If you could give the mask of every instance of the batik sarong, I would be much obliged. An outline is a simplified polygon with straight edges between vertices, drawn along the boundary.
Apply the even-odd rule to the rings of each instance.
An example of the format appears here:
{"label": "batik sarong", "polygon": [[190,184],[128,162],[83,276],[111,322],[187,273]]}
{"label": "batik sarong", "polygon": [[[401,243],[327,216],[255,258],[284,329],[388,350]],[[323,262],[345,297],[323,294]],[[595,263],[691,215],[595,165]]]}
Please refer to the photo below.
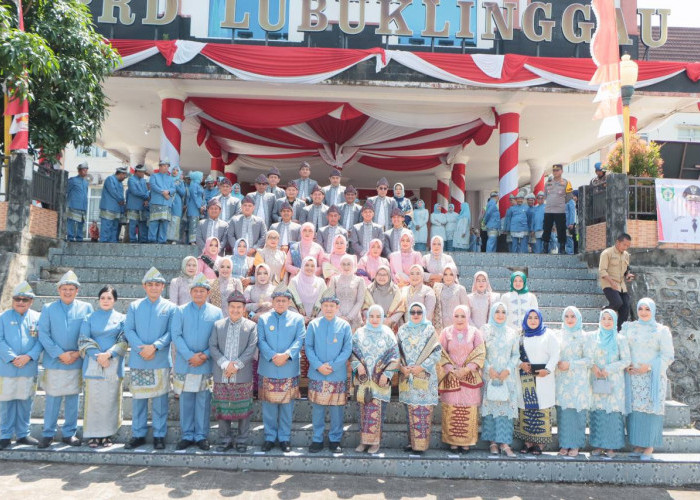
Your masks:
{"label": "batik sarong", "polygon": [[45,369],[43,375],[41,384],[48,396],[60,397],[80,394],[82,382],[82,370],[69,370]]}
{"label": "batik sarong", "polygon": [[546,445],[552,442],[551,421],[551,408],[546,409],[519,409],[519,416],[514,431],[515,437],[524,441],[540,445]]}
{"label": "batik sarong", "polygon": [[164,205],[154,204],[150,206],[149,222],[164,220],[166,221],[170,221],[172,216],[171,207]]}
{"label": "batik sarong", "polygon": [[280,379],[263,377],[259,386],[259,399],[266,402],[276,404],[285,404],[289,403],[293,400],[299,398],[299,377],[284,378]]}
{"label": "batik sarong", "polygon": [[478,411],[476,406],[456,406],[442,403],[442,441],[453,446],[472,446],[476,444],[478,440]]}
{"label": "batik sarong", "polygon": [[130,391],[134,399],[148,399],[160,396],[169,392],[170,368],[146,369],[137,369],[131,368],[131,378]]}
{"label": "batik sarong", "polygon": [[75,221],[79,223],[84,223],[87,219],[86,212],[78,209],[66,208],[66,215],[68,219]]}
{"label": "batik sarong", "polygon": [[[117,433],[122,423],[122,398],[123,386],[121,378],[107,377],[102,379],[96,378],[85,378],[84,395],[83,438],[102,438],[111,436]],[[112,369],[116,376],[117,363],[111,363],[108,369]]]}
{"label": "batik sarong", "polygon": [[335,382],[325,381],[309,380],[308,399],[311,403],[327,406],[344,406],[347,398],[347,385],[346,381]]}
{"label": "batik sarong", "polygon": [[360,443],[364,445],[379,445],[381,441],[382,413],[382,402],[375,399],[368,403],[363,403],[359,404],[360,414]]}
{"label": "batik sarong", "polygon": [[26,400],[34,396],[36,389],[37,381],[37,377],[0,377],[0,401],[4,402],[16,400]]}
{"label": "batik sarong", "polygon": [[213,391],[212,406],[213,415],[216,420],[236,421],[248,418],[253,412],[253,382],[248,382],[244,383],[214,383]]}
{"label": "batik sarong", "polygon": [[180,235],[181,217],[172,215],[168,229],[167,236],[167,240],[172,241],[180,241]]}
{"label": "batik sarong", "polygon": [[415,451],[424,451],[429,448],[430,442],[432,422],[433,406],[413,405],[407,405],[409,434],[411,448]]}
{"label": "batik sarong", "polygon": [[184,392],[189,392],[196,393],[208,390],[211,390],[212,384],[212,374],[179,374],[175,373],[172,380],[174,393],[180,395]]}

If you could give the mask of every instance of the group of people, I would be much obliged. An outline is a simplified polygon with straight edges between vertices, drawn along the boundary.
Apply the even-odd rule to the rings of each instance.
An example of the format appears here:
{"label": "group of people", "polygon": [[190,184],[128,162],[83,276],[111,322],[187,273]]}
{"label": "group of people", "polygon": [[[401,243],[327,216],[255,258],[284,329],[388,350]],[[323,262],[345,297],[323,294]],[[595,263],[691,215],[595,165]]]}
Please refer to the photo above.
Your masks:
{"label": "group of people", "polygon": [[[100,290],[98,310],[76,298],[81,283],[71,270],[58,283],[59,300],[45,306],[40,313],[31,310],[34,293],[25,281],[13,291],[12,308],[0,316],[0,449],[9,446],[13,437],[20,443],[49,447],[54,439],[61,402],[66,406],[62,440],[77,447],[78,394],[84,393],[83,439],[92,447],[109,447],[120,425],[124,357],[128,349],[133,407],[132,437],[125,446],[129,450],[146,444],[148,403],[151,399],[154,448],[164,449],[170,388],[178,399],[182,434],[177,450],[194,445],[208,451],[211,415],[218,421],[218,450],[247,451],[250,441],[250,422],[255,394],[261,400],[265,439],[261,450],[290,449],[294,403],[304,388],[312,405],[313,434],[310,453],[324,449],[326,412],[330,413],[329,450],[342,452],[344,410],[349,396],[360,408],[360,443],[356,452],[378,453],[386,405],[396,391],[407,412],[407,451],[419,455],[430,447],[433,410],[442,405],[442,441],[454,452],[467,452],[480,438],[490,443],[490,453],[516,456],[511,447],[515,437],[525,443],[520,453],[540,454],[552,441],[552,409],[556,407],[560,455],[575,457],[584,445],[587,422],[593,454],[612,458],[625,444],[625,430],[635,453],[647,460],[661,443],[668,367],[674,356],[670,330],[655,321],[656,306],[650,298],[637,303],[638,320],[624,323],[618,333],[616,311],[604,309],[596,331],[584,332],[580,310],[570,305],[563,310],[560,330],[547,328],[525,273],[513,272],[508,293],[494,293],[486,272],[476,272],[470,294],[461,284],[452,257],[443,252],[443,238],[434,235],[427,256],[416,252],[411,231],[401,230],[397,250],[384,259],[379,234],[364,235],[363,224],[377,225],[368,216],[351,237],[360,256],[348,254],[345,236],[336,234],[329,254],[315,240],[313,222],[303,223],[301,241],[284,251],[275,249],[271,229],[263,238],[267,245],[250,253],[245,236],[235,239],[235,257],[221,257],[217,238],[207,237],[203,256],[184,258],[181,275],[170,282],[169,300],[163,297],[167,280],[153,267],[142,278],[145,297],[129,304],[126,316],[114,310],[118,292],[109,285]],[[30,415],[41,353],[46,407],[41,441],[29,436]]]}
{"label": "group of people", "polygon": [[[162,159],[157,171],[146,180],[146,167],[137,164],[132,175],[123,166],[105,180],[100,201],[100,229],[90,226],[101,242],[119,241],[120,223],[126,226],[130,243],[151,243],[184,242],[197,245],[201,251],[208,235],[218,237],[221,252],[233,246],[245,227],[246,244],[250,248],[262,246],[266,230],[275,229],[279,234],[282,248],[299,239],[300,225],[309,221],[317,232],[329,225],[349,239],[355,226],[364,220],[365,207],[371,208],[373,221],[384,232],[405,227],[412,232],[416,249],[425,250],[431,237],[441,236],[447,250],[482,251],[482,233],[486,236],[485,251],[496,252],[498,235],[505,234],[511,253],[575,253],[577,249],[576,224],[576,193],[562,176],[562,165],[554,165],[552,175],[542,192],[525,194],[524,190],[510,196],[511,206],[502,218],[498,206],[499,193],[493,191],[478,220],[473,222],[469,203],[462,203],[458,213],[452,203],[445,209],[436,203],[430,213],[422,200],[417,200],[414,207],[401,183],[394,184],[391,197],[389,182],[383,177],[377,184],[377,196],[370,197],[362,206],[357,201],[357,189],[341,185],[341,173],[335,169],[331,171],[328,185],[322,187],[312,178],[310,165],[304,161],[299,168],[299,178],[289,181],[284,189],[280,187],[281,173],[276,167],[255,178],[254,191],[244,196],[238,183],[233,184],[227,177],[202,179],[202,172],[181,173],[178,167]],[[87,162],[78,165],[78,175],[68,180],[67,233],[68,241],[82,241],[88,200]],[[330,253],[336,231],[330,228],[328,238],[324,241],[326,252]],[[385,254],[395,250],[398,238],[391,242],[384,240]],[[368,243],[361,235],[353,247],[359,244],[366,248]],[[128,178],[126,194],[122,183]]]}

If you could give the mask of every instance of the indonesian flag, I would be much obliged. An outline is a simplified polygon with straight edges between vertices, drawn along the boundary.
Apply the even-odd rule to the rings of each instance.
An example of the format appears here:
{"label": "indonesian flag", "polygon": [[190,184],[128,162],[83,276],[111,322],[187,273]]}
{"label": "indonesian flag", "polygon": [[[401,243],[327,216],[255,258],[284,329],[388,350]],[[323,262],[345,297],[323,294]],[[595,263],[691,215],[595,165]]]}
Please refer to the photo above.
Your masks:
{"label": "indonesian flag", "polygon": [[[8,91],[9,102],[4,114],[12,117],[9,130],[9,134],[13,136],[10,146],[10,150],[24,152],[28,151],[29,133],[29,106],[27,101],[13,96]],[[17,7],[18,19],[18,26],[20,30],[24,31],[24,26],[21,0],[14,0]]]}
{"label": "indonesian flag", "polygon": [[597,69],[590,82],[593,85],[599,85],[599,89],[593,102],[599,103],[594,118],[602,121],[598,136],[602,137],[622,132],[622,123],[620,99],[621,84],[620,80],[618,35],[616,15],[615,0],[593,0],[592,4],[597,21],[597,27],[591,42],[591,55]]}

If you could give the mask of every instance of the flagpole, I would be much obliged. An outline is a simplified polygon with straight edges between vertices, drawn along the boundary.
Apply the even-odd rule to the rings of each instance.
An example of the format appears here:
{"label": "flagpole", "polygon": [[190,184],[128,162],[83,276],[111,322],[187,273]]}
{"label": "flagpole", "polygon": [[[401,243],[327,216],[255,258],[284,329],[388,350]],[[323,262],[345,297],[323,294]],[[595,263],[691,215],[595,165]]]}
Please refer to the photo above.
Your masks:
{"label": "flagpole", "polygon": [[[4,154],[7,159],[3,161],[1,167],[5,169],[4,176],[4,191],[7,198],[7,192],[9,188],[9,162],[11,138],[10,132],[10,128],[13,116],[7,115],[4,118]],[[4,110],[8,109],[9,101],[7,94],[3,91],[4,105]]]}

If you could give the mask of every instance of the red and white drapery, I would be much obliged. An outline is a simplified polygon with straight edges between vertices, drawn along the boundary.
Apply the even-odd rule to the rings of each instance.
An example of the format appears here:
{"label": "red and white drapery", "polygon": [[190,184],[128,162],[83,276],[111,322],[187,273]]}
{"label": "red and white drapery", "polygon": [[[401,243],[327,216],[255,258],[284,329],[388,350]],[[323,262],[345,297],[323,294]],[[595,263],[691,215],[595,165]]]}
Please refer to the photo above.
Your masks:
{"label": "red and white drapery", "polygon": [[307,102],[198,97],[190,97],[185,106],[186,124],[197,127],[197,142],[204,145],[212,156],[229,162],[237,158],[250,166],[256,166],[256,160],[280,160],[319,156],[328,165],[341,169],[349,164],[358,163],[385,170],[414,171],[429,169],[441,164],[445,156],[457,147],[461,148],[473,141],[480,146],[487,142],[496,124],[495,114],[491,108],[473,108],[453,109],[448,112],[436,111],[421,105],[400,109],[379,104],[324,102]]}
{"label": "red and white drapery", "polygon": [[[596,70],[594,61],[584,58],[558,58],[536,57],[512,54],[502,55],[479,54],[417,53],[379,48],[367,49],[349,49],[259,46],[209,43],[181,40],[159,41],[117,39],[109,42],[122,55],[122,69],[160,54],[168,65],[189,63],[195,56],[201,55],[242,80],[284,83],[318,83],[345,71],[365,60],[373,59],[378,73],[392,60],[419,73],[448,82],[488,88],[519,88],[554,83],[567,88],[595,91],[597,87],[589,83]],[[643,88],[664,81],[684,72],[692,82],[700,81],[700,63],[639,61],[639,78],[636,88]]]}

